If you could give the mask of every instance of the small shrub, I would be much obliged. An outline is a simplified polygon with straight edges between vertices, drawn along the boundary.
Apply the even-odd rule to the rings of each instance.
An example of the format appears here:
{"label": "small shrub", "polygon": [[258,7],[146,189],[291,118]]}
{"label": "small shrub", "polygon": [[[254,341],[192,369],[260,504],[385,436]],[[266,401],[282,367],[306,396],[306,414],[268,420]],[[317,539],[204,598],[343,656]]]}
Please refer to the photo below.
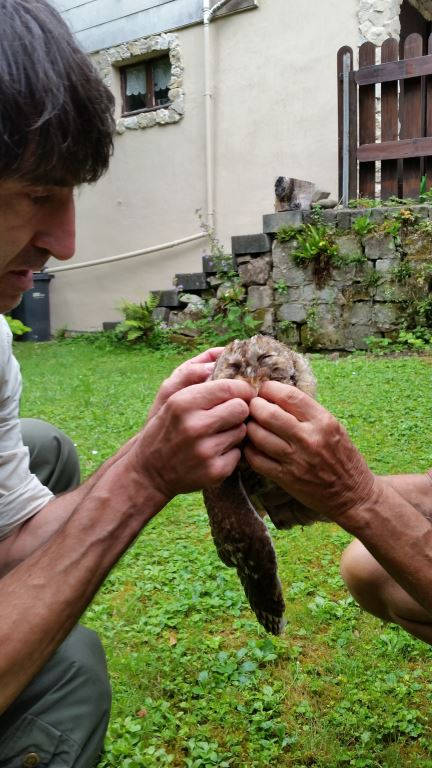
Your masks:
{"label": "small shrub", "polygon": [[361,216],[354,220],[353,227],[352,227],[354,231],[359,237],[363,237],[368,234],[372,230],[374,225],[371,221],[369,216]]}
{"label": "small shrub", "polygon": [[283,225],[277,230],[276,237],[277,241],[281,243],[289,242],[297,237],[302,228],[297,228],[289,226]]}
{"label": "small shrub", "polygon": [[5,318],[14,337],[19,337],[32,330],[31,328],[23,324],[21,320],[14,318],[8,315],[5,315]]}
{"label": "small shrub", "polygon": [[155,320],[153,316],[153,311],[158,304],[158,300],[156,296],[151,295],[142,303],[136,303],[125,301],[119,307],[124,316],[124,320],[115,328],[115,337],[120,341],[124,341],[131,344],[147,342],[150,346],[157,346],[158,328],[159,324]]}

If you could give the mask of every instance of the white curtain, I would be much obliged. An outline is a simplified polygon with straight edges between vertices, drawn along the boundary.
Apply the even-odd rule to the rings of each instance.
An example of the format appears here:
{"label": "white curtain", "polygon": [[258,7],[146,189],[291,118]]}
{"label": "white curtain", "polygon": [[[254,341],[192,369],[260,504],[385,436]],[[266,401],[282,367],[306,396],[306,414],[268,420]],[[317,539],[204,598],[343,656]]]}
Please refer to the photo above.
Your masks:
{"label": "white curtain", "polygon": [[140,65],[142,66],[128,69],[126,76],[126,93],[128,96],[132,95],[145,94],[147,89],[146,84],[146,65]]}
{"label": "white curtain", "polygon": [[171,66],[170,61],[168,57],[167,57],[159,61],[156,61],[153,66],[154,76],[154,86],[155,92],[166,89],[168,88],[171,77]]}

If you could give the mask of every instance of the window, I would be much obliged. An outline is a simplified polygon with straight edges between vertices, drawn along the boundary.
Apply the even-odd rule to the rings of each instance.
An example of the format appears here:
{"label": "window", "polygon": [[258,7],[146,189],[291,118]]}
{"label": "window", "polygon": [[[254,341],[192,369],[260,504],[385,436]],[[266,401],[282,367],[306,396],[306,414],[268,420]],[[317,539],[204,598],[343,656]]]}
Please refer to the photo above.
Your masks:
{"label": "window", "polygon": [[171,64],[169,56],[164,56],[148,60],[121,68],[121,74],[123,101],[123,115],[160,108],[170,103],[168,96],[171,73]]}

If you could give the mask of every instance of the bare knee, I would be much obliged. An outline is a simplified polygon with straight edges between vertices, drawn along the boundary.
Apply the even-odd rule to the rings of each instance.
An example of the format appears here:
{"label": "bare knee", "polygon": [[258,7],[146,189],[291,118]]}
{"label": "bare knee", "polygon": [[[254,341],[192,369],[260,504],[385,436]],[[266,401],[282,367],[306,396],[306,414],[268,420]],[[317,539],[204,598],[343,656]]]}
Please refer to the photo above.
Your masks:
{"label": "bare knee", "polygon": [[372,556],[359,540],[354,540],[343,553],[340,568],[342,577],[350,592],[363,609],[383,620],[391,620],[386,598],[386,582],[391,578],[387,573]]}

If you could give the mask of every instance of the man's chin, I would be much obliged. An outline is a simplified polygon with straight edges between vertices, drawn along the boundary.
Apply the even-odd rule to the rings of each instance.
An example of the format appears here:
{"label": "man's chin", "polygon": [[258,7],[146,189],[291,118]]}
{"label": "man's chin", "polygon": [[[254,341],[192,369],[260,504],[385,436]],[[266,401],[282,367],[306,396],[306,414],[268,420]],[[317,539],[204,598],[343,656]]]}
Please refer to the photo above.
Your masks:
{"label": "man's chin", "polygon": [[20,294],[16,297],[8,301],[0,296],[0,314],[6,314],[14,309],[20,305],[24,294]]}

